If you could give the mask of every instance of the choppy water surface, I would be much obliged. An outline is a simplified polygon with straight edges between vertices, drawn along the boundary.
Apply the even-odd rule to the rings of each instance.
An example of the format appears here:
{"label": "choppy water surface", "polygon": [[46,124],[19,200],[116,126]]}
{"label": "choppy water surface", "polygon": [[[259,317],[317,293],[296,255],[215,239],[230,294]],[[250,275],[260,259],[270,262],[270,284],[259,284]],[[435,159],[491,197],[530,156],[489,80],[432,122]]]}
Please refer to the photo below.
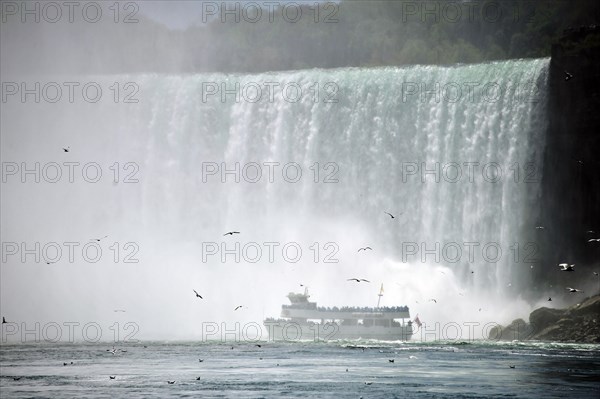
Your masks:
{"label": "choppy water surface", "polygon": [[[115,355],[108,351],[110,344],[49,344],[3,345],[1,349],[1,367],[0,392],[2,398],[53,397],[84,397],[88,398],[127,397],[152,398],[177,397],[234,397],[238,398],[285,397],[323,398],[352,397],[420,398],[429,397],[464,398],[487,397],[554,398],[569,396],[580,398],[598,398],[600,394],[600,345],[536,343],[417,343],[352,341],[321,343],[258,343],[224,342],[177,343],[147,342],[117,346]],[[168,384],[166,380],[175,380],[175,384]]]}

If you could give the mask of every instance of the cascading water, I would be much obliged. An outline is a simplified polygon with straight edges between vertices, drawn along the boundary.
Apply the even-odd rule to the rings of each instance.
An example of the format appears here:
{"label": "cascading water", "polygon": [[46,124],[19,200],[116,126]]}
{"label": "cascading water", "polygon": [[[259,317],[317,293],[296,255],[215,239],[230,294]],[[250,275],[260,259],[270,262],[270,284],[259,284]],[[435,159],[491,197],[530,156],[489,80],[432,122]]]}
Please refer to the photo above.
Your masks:
{"label": "cascading water", "polygon": [[[481,309],[496,313],[478,317],[504,322],[516,313],[503,305],[516,301],[526,285],[531,262],[535,257],[535,247],[527,246],[535,226],[545,131],[545,95],[549,58],[446,67],[422,66],[398,68],[314,70],[244,75],[207,74],[183,76],[152,75],[101,77],[98,81],[135,81],[140,89],[137,104],[78,105],[49,110],[47,119],[62,117],[60,126],[48,127],[47,143],[70,142],[80,160],[135,162],[139,165],[139,184],[62,187],[69,195],[46,198],[49,209],[62,209],[83,200],[90,204],[89,213],[82,213],[70,231],[83,235],[105,233],[140,243],[139,264],[94,264],[96,282],[107,292],[106,307],[127,307],[129,318],[142,320],[141,332],[151,337],[198,337],[201,321],[260,320],[265,316],[277,316],[288,292],[300,290],[299,284],[309,285],[313,299],[324,305],[375,306],[381,282],[385,291],[382,305],[406,305],[430,320],[466,320]],[[221,254],[206,256],[206,243],[225,244],[228,250],[240,242],[239,263],[229,254],[223,263]],[[65,277],[73,290],[99,289],[78,270]],[[206,300],[194,303],[192,287],[203,291]],[[368,278],[372,284],[346,282],[350,277]],[[267,242],[277,242],[271,261]],[[285,243],[296,243],[285,255],[281,253]],[[223,232],[238,230],[241,235],[223,237]],[[245,313],[231,311],[240,304],[247,306]],[[291,261],[298,246],[302,252],[297,262]],[[374,251],[357,253],[358,248],[369,245]],[[62,297],[49,302],[60,309]],[[43,274],[43,279],[58,279],[57,275]],[[155,314],[169,306],[173,312]],[[233,172],[222,175],[224,167]]]}

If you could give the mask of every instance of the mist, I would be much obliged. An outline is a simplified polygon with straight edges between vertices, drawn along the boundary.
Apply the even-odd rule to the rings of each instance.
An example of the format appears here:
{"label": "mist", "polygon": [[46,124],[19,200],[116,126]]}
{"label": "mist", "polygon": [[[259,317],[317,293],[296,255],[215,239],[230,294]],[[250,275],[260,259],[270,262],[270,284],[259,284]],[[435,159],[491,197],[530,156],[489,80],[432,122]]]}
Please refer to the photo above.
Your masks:
{"label": "mist", "polygon": [[[207,322],[232,327],[278,316],[289,292],[307,291],[320,306],[376,306],[383,285],[382,306],[409,306],[411,314],[430,324],[503,323],[527,315],[558,288],[537,285],[531,271],[538,266],[535,239],[547,115],[546,100],[549,57],[512,60],[510,51],[461,58],[464,50],[444,48],[450,55],[432,59],[426,42],[393,58],[364,53],[361,34],[375,28],[367,17],[353,39],[346,34],[354,22],[339,12],[337,24],[316,24],[314,37],[302,39],[311,18],[287,26],[287,36],[277,41],[274,24],[219,23],[215,16],[205,20],[197,5],[150,2],[135,12],[136,24],[115,23],[108,8],[100,22],[74,21],[24,23],[9,14],[1,25],[2,113],[2,226],[1,313],[9,320],[27,324],[99,323],[103,340],[113,340],[114,324],[122,337],[133,331],[137,340],[203,340]],[[401,31],[415,41],[426,27],[415,20]],[[456,89],[477,81],[474,98]],[[503,253],[497,257],[481,250],[491,243]],[[579,288],[594,291],[596,281],[585,281]],[[131,12],[122,1],[119,22]],[[494,83],[491,101],[482,86]],[[346,281],[355,277],[369,279],[369,284]],[[378,16],[381,4],[368,11]],[[483,165],[495,165],[489,176]],[[475,338],[486,338],[479,326]],[[374,250],[356,252],[367,244]],[[426,93],[440,84],[437,94]],[[219,36],[233,25],[233,33]],[[465,327],[459,337],[469,337]],[[399,44],[384,40],[393,49]],[[559,297],[554,305],[567,304]]]}

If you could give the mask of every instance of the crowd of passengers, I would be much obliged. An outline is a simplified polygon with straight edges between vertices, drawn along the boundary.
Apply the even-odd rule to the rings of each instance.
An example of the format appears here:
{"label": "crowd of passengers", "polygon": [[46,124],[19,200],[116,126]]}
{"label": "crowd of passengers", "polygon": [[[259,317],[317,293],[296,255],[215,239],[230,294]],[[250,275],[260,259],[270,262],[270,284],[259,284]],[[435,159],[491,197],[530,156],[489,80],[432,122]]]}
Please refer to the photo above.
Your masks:
{"label": "crowd of passengers", "polygon": [[[335,307],[319,307],[315,308],[319,311],[336,312],[371,312],[375,311],[380,312],[404,312],[408,311],[408,306],[386,307],[377,308],[369,307],[346,307],[348,306],[338,308],[334,306]],[[298,306],[287,305],[283,305],[284,308],[295,307],[297,308]],[[307,308],[311,308],[308,305]]]}

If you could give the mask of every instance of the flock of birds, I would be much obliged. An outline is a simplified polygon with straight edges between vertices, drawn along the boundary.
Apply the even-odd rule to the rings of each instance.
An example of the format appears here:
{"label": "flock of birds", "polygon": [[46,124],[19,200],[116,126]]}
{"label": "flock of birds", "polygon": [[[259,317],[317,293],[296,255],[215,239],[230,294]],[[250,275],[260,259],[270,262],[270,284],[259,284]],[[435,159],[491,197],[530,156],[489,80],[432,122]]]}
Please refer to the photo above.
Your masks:
{"label": "flock of birds", "polygon": [[[363,278],[350,278],[346,281],[354,281],[358,283],[363,282],[371,283],[369,282],[371,281]],[[241,231],[229,231],[225,233],[224,232],[223,236],[232,236],[236,234],[241,234]],[[369,246],[359,248],[357,252],[366,251],[371,251],[374,249]],[[193,291],[196,298],[204,299],[194,288]],[[397,217],[392,214],[386,211],[383,212],[388,215],[391,219],[395,219]],[[233,310],[236,311],[240,309],[243,308],[243,305],[239,305]],[[397,215],[402,215],[403,213],[402,211]],[[305,285],[300,284],[301,287]]]}
{"label": "flock of birds", "polygon": [[[575,272],[575,264],[563,263],[558,264],[559,271],[564,272]],[[580,289],[569,287],[564,288],[570,292],[568,293],[583,293],[584,291]],[[587,239],[588,243],[596,242],[600,242],[600,238],[591,237]],[[536,226],[536,230],[543,230],[546,228],[543,226]],[[592,230],[588,230],[585,234],[596,234],[596,232]],[[599,273],[594,270],[593,274],[598,277]],[[550,296],[547,301],[553,301]]]}

